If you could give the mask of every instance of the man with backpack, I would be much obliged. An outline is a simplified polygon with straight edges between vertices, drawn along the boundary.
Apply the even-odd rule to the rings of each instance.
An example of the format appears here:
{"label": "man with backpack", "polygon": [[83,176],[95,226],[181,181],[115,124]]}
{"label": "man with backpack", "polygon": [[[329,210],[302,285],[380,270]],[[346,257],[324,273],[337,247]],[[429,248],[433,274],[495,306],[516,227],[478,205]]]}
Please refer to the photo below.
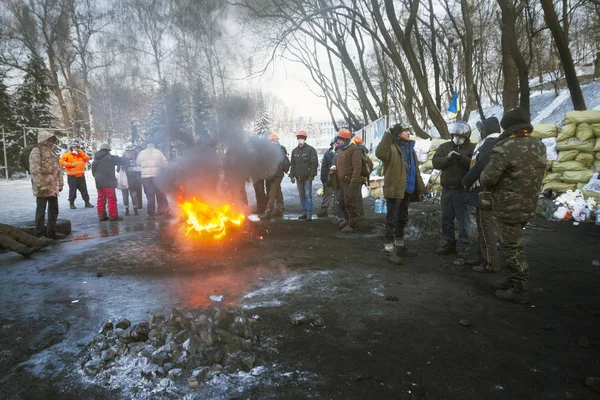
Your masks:
{"label": "man with backpack", "polygon": [[85,165],[91,158],[81,149],[78,141],[69,142],[68,151],[60,159],[60,165],[65,168],[67,176],[67,180],[69,188],[69,200],[71,209],[76,209],[75,205],[75,201],[77,194],[77,190],[79,190],[87,208],[93,208],[90,202],[85,177]]}
{"label": "man with backpack", "polygon": [[354,232],[358,227],[359,217],[357,210],[358,202],[358,198],[363,181],[362,171],[363,167],[362,152],[351,139],[352,134],[349,130],[344,128],[338,132],[337,141],[339,148],[336,160],[336,172],[339,183],[338,190],[338,200],[342,211],[344,215],[344,219],[339,225],[344,233]]}
{"label": "man with backpack", "polygon": [[384,178],[383,192],[387,203],[387,212],[384,239],[384,249],[390,262],[399,265],[402,261],[401,256],[407,257],[416,256],[415,252],[408,249],[405,244],[404,233],[408,220],[408,212],[411,199],[421,200],[425,193],[425,189],[418,166],[417,156],[414,149],[415,141],[410,139],[411,133],[410,126],[406,123],[400,123],[387,130],[376,149],[376,156],[383,162]]}
{"label": "man with backpack", "polygon": [[265,212],[259,216],[261,220],[269,220],[277,209],[277,205],[282,208],[282,204],[278,202],[281,191],[281,183],[285,173],[289,172],[290,162],[287,156],[287,152],[284,146],[280,145],[279,138],[276,134],[271,134],[268,139],[273,146],[275,146],[280,153],[280,161],[274,174],[266,179],[268,191],[268,201],[266,207]]}
{"label": "man with backpack", "polygon": [[[38,143],[31,151],[29,155],[29,169],[32,179],[32,185],[33,193],[36,198],[35,236],[39,237],[44,235],[49,238],[54,239],[61,239],[66,235],[56,232],[56,224],[58,217],[59,210],[58,201],[58,194],[62,191],[64,183],[62,170],[59,163],[59,158],[54,149],[57,140],[55,135],[48,131],[42,130],[38,132]],[[48,207],[48,222],[47,227],[45,224],[46,207]]]}

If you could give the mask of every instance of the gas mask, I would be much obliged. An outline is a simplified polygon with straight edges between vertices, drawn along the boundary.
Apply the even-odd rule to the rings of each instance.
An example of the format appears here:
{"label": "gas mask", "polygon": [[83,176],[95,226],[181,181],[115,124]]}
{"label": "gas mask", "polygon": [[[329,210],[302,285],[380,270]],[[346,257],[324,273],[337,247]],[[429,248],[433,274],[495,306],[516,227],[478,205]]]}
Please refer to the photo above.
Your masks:
{"label": "gas mask", "polygon": [[304,139],[299,138],[298,140],[298,144],[302,146],[303,145],[305,144],[306,140]]}
{"label": "gas mask", "polygon": [[467,139],[461,136],[456,135],[452,137],[452,141],[457,145],[463,145],[466,140]]}

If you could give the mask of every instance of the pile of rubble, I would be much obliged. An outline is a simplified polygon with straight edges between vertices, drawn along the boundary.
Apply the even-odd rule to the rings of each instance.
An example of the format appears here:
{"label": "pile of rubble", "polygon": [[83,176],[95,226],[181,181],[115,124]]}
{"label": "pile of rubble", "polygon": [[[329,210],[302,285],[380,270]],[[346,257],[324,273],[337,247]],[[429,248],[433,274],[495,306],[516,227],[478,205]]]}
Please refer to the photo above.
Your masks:
{"label": "pile of rubble", "polygon": [[260,317],[247,318],[241,309],[235,308],[218,309],[214,308],[203,312],[194,311],[184,312],[174,308],[169,317],[159,314],[152,314],[149,321],[132,325],[128,319],[122,319],[115,323],[108,321],[102,327],[98,335],[92,339],[82,363],[83,370],[87,375],[94,376],[109,368],[122,357],[137,357],[136,365],[140,366],[141,377],[149,381],[158,380],[164,386],[169,380],[174,383],[187,381],[188,388],[196,389],[217,373],[234,373],[240,371],[250,371],[256,363],[256,354],[252,351],[258,344],[259,339],[253,330]]}

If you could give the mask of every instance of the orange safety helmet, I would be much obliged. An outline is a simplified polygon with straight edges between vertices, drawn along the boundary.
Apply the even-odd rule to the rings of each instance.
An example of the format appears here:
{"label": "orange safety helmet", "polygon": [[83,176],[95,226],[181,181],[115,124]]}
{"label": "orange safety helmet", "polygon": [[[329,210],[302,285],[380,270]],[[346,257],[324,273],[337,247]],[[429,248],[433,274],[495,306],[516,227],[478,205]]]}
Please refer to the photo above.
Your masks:
{"label": "orange safety helmet", "polygon": [[340,130],[339,129],[338,136],[340,138],[347,139],[345,140],[351,139],[352,135],[349,129],[344,128]]}
{"label": "orange safety helmet", "polygon": [[278,142],[279,138],[278,135],[274,134],[271,134],[268,138],[269,141],[277,140]]}
{"label": "orange safety helmet", "polygon": [[296,135],[296,137],[304,137],[305,139],[307,138],[307,134],[304,130],[300,130]]}
{"label": "orange safety helmet", "polygon": [[353,141],[357,144],[362,144],[363,142],[362,138],[361,138],[358,136],[354,136]]}

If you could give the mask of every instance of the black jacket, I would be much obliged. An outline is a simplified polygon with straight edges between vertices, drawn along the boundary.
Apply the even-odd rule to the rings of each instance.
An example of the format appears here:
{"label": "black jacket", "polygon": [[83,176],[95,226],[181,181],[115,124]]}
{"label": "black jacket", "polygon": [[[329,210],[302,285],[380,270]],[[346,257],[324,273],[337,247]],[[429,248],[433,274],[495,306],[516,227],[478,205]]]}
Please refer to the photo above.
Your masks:
{"label": "black jacket", "polygon": [[104,149],[99,151],[95,154],[92,166],[92,173],[95,179],[97,189],[98,188],[117,188],[117,179],[115,173],[115,167],[120,165],[127,166],[127,160],[117,156],[111,155],[109,151]]}
{"label": "black jacket", "polygon": [[487,137],[479,147],[474,155],[476,158],[475,162],[463,179],[462,183],[465,189],[469,191],[468,199],[467,200],[469,204],[476,207],[480,207],[479,198],[479,193],[483,191],[483,185],[480,184],[472,188],[473,185],[479,180],[481,173],[489,162],[492,149],[496,141],[496,137]]}
{"label": "black jacket", "polygon": [[333,162],[335,154],[333,147],[331,147],[324,153],[321,165],[320,176],[321,181],[324,186],[328,184],[331,165],[335,165],[331,162]]}
{"label": "black jacket", "polygon": [[292,151],[291,158],[291,167],[289,176],[300,180],[312,180],[317,175],[318,163],[318,158],[316,150],[311,146],[305,143],[304,146],[298,146]]}
{"label": "black jacket", "polygon": [[[475,145],[471,142],[467,141],[461,145],[456,145],[453,141],[449,141],[439,146],[434,155],[432,162],[434,168],[442,171],[440,181],[442,188],[451,189],[463,189],[462,180],[469,170],[471,158],[474,150]],[[447,155],[454,150],[460,154],[460,158],[456,159],[448,159]]]}

